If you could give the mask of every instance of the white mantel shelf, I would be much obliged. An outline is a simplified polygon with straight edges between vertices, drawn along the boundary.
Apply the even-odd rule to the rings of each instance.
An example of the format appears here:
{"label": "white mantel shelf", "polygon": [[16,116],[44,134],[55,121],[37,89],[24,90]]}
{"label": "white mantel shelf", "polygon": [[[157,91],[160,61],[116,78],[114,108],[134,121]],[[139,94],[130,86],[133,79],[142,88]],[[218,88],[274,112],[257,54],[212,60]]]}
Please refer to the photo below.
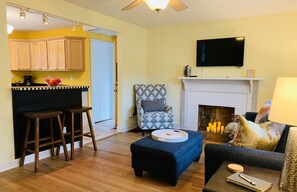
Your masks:
{"label": "white mantel shelf", "polygon": [[235,114],[240,114],[242,115],[249,111],[256,111],[259,82],[264,79],[260,77],[177,77],[182,82],[181,87],[181,127],[188,130],[198,131],[198,117],[199,105],[221,106],[228,107],[234,107],[235,111]]}
{"label": "white mantel shelf", "polygon": [[220,80],[231,81],[249,81],[250,85],[250,92],[254,91],[253,90],[253,87],[254,81],[259,81],[264,79],[261,77],[230,77],[226,76],[228,77],[178,77],[178,79],[182,80],[185,84],[185,81],[194,80],[218,80],[222,81]]}
{"label": "white mantel shelf", "polygon": [[249,80],[247,81],[254,80],[263,80],[263,78],[259,77],[178,77],[178,79],[183,80]]}

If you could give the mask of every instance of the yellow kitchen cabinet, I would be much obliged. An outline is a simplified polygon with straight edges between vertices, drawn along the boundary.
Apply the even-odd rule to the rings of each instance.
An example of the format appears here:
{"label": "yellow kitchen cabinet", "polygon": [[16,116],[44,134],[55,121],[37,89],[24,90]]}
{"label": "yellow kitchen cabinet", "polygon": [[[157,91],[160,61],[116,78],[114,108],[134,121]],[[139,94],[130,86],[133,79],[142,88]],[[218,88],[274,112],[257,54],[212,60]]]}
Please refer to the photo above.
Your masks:
{"label": "yellow kitchen cabinet", "polygon": [[31,62],[31,70],[47,70],[48,68],[47,48],[47,44],[46,41],[31,41],[30,44]]}
{"label": "yellow kitchen cabinet", "polygon": [[10,42],[9,40],[10,58],[10,64],[11,70],[29,70],[31,69],[30,50],[30,45],[29,41],[23,40],[11,40]]}
{"label": "yellow kitchen cabinet", "polygon": [[64,39],[56,39],[54,40],[48,40],[47,42],[48,60],[48,69],[51,70],[64,70],[66,69],[65,52],[65,44]]}

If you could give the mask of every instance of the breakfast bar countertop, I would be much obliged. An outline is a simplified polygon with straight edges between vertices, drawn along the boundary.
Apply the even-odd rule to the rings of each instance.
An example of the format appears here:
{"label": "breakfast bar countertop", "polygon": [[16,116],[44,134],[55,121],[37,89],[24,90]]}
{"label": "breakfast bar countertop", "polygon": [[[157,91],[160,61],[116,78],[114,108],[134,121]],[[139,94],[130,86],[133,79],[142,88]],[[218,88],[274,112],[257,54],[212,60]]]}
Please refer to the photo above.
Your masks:
{"label": "breakfast bar countertop", "polygon": [[62,85],[58,86],[12,86],[11,89],[15,91],[29,91],[46,90],[57,90],[74,89],[88,89],[89,87],[90,86],[73,85]]}

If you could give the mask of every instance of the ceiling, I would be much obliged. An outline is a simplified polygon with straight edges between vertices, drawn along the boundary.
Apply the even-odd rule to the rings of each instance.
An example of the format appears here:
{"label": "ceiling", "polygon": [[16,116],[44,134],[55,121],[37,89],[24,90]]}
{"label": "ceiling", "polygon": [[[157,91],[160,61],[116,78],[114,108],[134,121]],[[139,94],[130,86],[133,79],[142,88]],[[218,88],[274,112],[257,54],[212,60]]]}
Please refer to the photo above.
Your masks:
{"label": "ceiling", "polygon": [[[149,28],[199,22],[224,20],[229,19],[233,19],[272,14],[290,12],[297,12],[297,0],[182,0],[189,8],[180,12],[175,11],[173,8],[169,7],[159,12],[150,10],[147,5],[143,3],[131,10],[127,11],[122,11],[120,10],[135,0],[63,0],[65,1],[115,18],[144,27]],[[19,8],[12,6],[7,6],[7,18],[8,24],[14,25],[15,30],[30,31],[34,31],[47,30],[61,28],[72,27],[72,22],[73,21],[51,15],[48,15],[49,24],[45,26],[42,22],[42,13],[37,11],[31,10],[30,12],[26,11],[26,19],[19,19]],[[115,32],[97,27],[84,25],[85,29],[96,33],[100,33],[106,35],[116,35]]]}
{"label": "ceiling", "polygon": [[[20,19],[19,17],[19,13],[20,9],[16,6],[8,6],[6,7],[7,17],[7,23],[13,26],[14,30],[23,31],[39,31],[55,29],[64,28],[72,28],[73,24],[78,25],[82,25],[81,23],[67,19],[58,17],[53,15],[46,14],[48,18],[48,23],[47,25],[43,24],[42,17],[43,19],[43,13],[39,11],[31,9],[26,8],[26,15],[25,19]],[[112,31],[105,29],[97,27],[87,25],[83,25],[83,29],[86,31],[112,36],[116,35],[116,33]]]}
{"label": "ceiling", "polygon": [[48,20],[49,24],[48,25],[44,25],[42,21],[42,14],[33,10],[30,10],[35,13],[31,13],[27,11],[26,10],[26,15],[25,19],[20,19],[19,16],[19,11],[20,9],[15,7],[9,6],[6,7],[7,15],[7,23],[11,25],[16,29],[14,30],[29,31],[47,30],[61,28],[72,27],[72,23],[73,22],[55,18],[48,16]]}
{"label": "ceiling", "polygon": [[152,28],[156,27],[198,22],[222,20],[242,18],[288,12],[297,12],[297,0],[182,0],[189,8],[183,11],[179,12],[176,11],[170,7],[168,7],[164,10],[158,12],[150,10],[147,5],[143,3],[131,10],[127,11],[122,11],[120,10],[135,0],[63,0],[65,1],[85,8],[90,9],[103,14],[141,26],[148,28]]}

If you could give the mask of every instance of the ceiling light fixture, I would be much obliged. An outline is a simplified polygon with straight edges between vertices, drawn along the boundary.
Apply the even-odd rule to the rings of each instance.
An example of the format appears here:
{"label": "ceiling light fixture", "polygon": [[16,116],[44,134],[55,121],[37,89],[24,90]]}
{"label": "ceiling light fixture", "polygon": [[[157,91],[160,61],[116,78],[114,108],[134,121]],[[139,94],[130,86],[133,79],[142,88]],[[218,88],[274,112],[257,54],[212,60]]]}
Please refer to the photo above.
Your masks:
{"label": "ceiling light fixture", "polygon": [[43,19],[42,17],[43,24],[47,25],[48,23],[48,18],[44,13],[43,15]]}
{"label": "ceiling light fixture", "polygon": [[7,24],[7,33],[10,34],[13,32],[14,28],[12,25]]}
{"label": "ceiling light fixture", "polygon": [[19,14],[19,18],[21,19],[25,19],[26,15],[26,13],[25,9],[21,8],[20,7]]}
{"label": "ceiling light fixture", "polygon": [[169,2],[169,0],[146,0],[146,2],[150,9],[154,10],[158,12],[166,8]]}

